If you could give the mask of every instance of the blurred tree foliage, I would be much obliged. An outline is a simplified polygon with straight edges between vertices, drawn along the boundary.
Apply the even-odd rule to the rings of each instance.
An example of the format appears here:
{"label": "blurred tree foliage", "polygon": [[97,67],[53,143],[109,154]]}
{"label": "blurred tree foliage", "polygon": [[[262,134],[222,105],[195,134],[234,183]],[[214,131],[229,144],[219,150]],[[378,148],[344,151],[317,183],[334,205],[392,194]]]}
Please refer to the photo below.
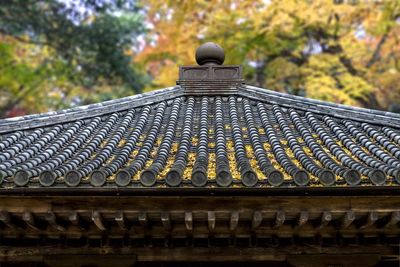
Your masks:
{"label": "blurred tree foliage", "polygon": [[134,48],[139,46],[138,36],[144,34],[143,15],[140,11],[135,1],[81,0],[72,1],[50,0],[2,0],[0,6],[0,117],[14,115],[6,113],[17,108],[21,109],[25,112],[37,112],[66,107],[72,104],[82,104],[140,92],[147,80],[138,68],[133,66],[132,59],[135,53]]}
{"label": "blurred tree foliage", "polygon": [[246,81],[259,86],[290,93],[345,104],[382,109],[386,109],[400,102],[400,42],[400,0],[385,1],[307,0],[264,1],[218,0],[172,1],[148,0],[142,2],[148,5],[148,20],[153,29],[148,39],[148,44],[137,60],[146,64],[154,77],[153,87],[157,88],[173,84],[177,76],[177,65],[186,64],[195,64],[193,54],[198,45],[206,41],[213,41],[222,45],[226,52],[227,64],[243,64],[245,68]]}

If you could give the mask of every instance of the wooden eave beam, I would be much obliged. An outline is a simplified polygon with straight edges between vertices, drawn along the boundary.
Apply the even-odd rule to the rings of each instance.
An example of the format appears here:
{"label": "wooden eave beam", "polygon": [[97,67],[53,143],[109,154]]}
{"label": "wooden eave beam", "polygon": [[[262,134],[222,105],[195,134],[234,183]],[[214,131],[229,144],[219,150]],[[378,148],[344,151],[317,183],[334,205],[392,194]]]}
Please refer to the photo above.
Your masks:
{"label": "wooden eave beam", "polygon": [[148,227],[149,226],[149,222],[148,217],[146,212],[140,211],[142,212],[139,212],[138,216],[138,220],[140,224],[144,227]]}
{"label": "wooden eave beam", "polygon": [[216,222],[216,218],[215,213],[214,211],[208,211],[207,215],[208,229],[210,233],[213,233],[215,229]]}
{"label": "wooden eave beam", "polygon": [[15,227],[15,225],[11,222],[11,218],[10,214],[6,211],[0,211],[0,221],[8,227],[12,229],[16,228]]}
{"label": "wooden eave beam", "polygon": [[364,222],[360,227],[360,229],[364,229],[373,226],[379,218],[379,214],[375,211],[372,211],[368,213],[367,217]]}
{"label": "wooden eave beam", "polygon": [[33,215],[30,211],[25,211],[22,215],[22,219],[26,224],[29,227],[34,230],[38,231],[39,229],[38,224],[37,226],[36,221]]}
{"label": "wooden eave beam", "polygon": [[185,221],[185,225],[187,232],[192,233],[193,229],[193,215],[191,211],[187,211],[186,210],[184,219]]}
{"label": "wooden eave beam", "polygon": [[316,227],[319,229],[321,229],[327,226],[332,220],[332,216],[331,212],[327,211],[324,211],[321,216],[320,220],[319,221],[319,225]]}
{"label": "wooden eave beam", "polygon": [[238,225],[239,219],[240,219],[240,215],[238,211],[232,211],[230,214],[230,218],[229,227],[230,231],[235,231]]}
{"label": "wooden eave beam", "polygon": [[344,229],[348,228],[353,222],[355,219],[356,218],[355,215],[354,211],[350,210],[349,210],[347,211],[346,211],[343,217],[341,225],[341,228]]}
{"label": "wooden eave beam", "polygon": [[80,230],[86,230],[87,228],[86,226],[81,219],[77,211],[71,211],[68,216],[68,219],[71,223],[73,225],[76,227]]}
{"label": "wooden eave beam", "polygon": [[259,211],[255,211],[253,214],[252,218],[251,227],[252,230],[256,230],[261,224],[263,220],[263,216],[261,212]]}
{"label": "wooden eave beam", "polygon": [[400,221],[400,211],[394,211],[388,216],[390,216],[388,221],[385,226],[386,227],[394,226],[398,224]]}
{"label": "wooden eave beam", "polygon": [[301,227],[305,225],[308,221],[309,219],[309,215],[308,211],[300,211],[299,217],[298,218],[297,225],[295,226],[300,227]]}
{"label": "wooden eave beam", "polygon": [[285,221],[286,217],[285,212],[282,210],[278,210],[275,217],[275,221],[273,227],[274,228],[276,229],[283,225]]}
{"label": "wooden eave beam", "polygon": [[120,229],[124,231],[128,230],[127,222],[123,211],[117,211],[115,215],[115,220],[117,223]]}
{"label": "wooden eave beam", "polygon": [[100,231],[105,231],[108,229],[105,226],[103,219],[103,218],[100,212],[96,210],[92,212],[92,220],[97,227]]}
{"label": "wooden eave beam", "polygon": [[57,230],[61,232],[65,232],[66,231],[65,227],[62,226],[59,222],[59,221],[56,216],[54,212],[50,211],[45,215],[45,220],[47,221],[50,226]]}
{"label": "wooden eave beam", "polygon": [[169,212],[162,212],[161,215],[161,221],[165,231],[171,231],[172,227],[171,220]]}

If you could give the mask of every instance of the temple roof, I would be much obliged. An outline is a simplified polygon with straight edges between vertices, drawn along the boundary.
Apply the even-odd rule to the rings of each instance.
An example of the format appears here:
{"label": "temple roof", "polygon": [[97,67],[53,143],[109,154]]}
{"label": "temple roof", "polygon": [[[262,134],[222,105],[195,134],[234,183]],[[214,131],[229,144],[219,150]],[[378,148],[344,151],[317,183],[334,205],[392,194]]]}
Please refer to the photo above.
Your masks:
{"label": "temple roof", "polygon": [[177,86],[111,101],[55,112],[0,120],[0,187],[4,189],[21,187],[36,188],[119,188],[164,188],[168,187],[189,188],[244,188],[257,187],[266,188],[329,187],[397,187],[400,181],[400,115],[392,113],[340,105],[277,92],[248,85],[241,80],[241,66],[204,66],[181,67],[181,74]]}

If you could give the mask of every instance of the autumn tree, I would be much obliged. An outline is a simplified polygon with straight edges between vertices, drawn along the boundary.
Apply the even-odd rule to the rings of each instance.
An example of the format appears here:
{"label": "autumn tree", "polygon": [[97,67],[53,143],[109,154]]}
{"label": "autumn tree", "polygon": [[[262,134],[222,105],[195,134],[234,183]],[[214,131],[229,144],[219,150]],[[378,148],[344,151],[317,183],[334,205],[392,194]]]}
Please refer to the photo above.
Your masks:
{"label": "autumn tree", "polygon": [[176,77],[177,64],[194,64],[193,52],[200,43],[207,41],[213,41],[221,44],[226,51],[228,63],[243,64],[245,69],[246,81],[255,85],[293,94],[351,105],[386,109],[400,102],[400,89],[396,83],[400,77],[399,67],[400,51],[399,39],[400,27],[400,1],[335,1],[331,0],[243,1],[234,0],[218,1],[165,1],[153,0],[145,2],[149,4],[148,13],[148,21],[154,28],[148,40],[149,44],[138,59],[146,63],[154,76],[154,87],[172,85]]}
{"label": "autumn tree", "polygon": [[[135,1],[108,1],[104,0],[88,1],[73,1],[67,2],[56,0],[5,0],[0,2],[0,89],[1,93],[0,102],[0,117],[4,116],[7,111],[16,106],[21,106],[31,112],[43,111],[68,106],[75,101],[80,104],[117,97],[119,93],[123,95],[141,92],[146,80],[139,70],[132,63],[132,58],[138,45],[138,37],[144,33],[143,17]],[[102,99],[93,99],[93,90]]]}

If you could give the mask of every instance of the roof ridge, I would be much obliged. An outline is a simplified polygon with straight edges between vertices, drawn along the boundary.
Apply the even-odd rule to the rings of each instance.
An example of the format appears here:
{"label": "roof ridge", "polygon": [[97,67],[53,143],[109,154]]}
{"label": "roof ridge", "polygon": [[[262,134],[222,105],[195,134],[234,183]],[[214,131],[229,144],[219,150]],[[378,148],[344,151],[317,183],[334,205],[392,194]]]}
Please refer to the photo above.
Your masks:
{"label": "roof ridge", "polygon": [[182,90],[180,86],[173,86],[144,93],[125,97],[77,107],[48,112],[10,118],[0,119],[0,133],[29,129],[73,121],[80,119],[84,119],[115,112],[123,111],[134,107],[138,107],[177,97],[182,95]]}
{"label": "roof ridge", "polygon": [[298,110],[310,111],[318,114],[327,115],[341,119],[349,119],[362,122],[366,122],[374,124],[388,126],[388,125],[400,128],[400,114],[390,112],[364,108],[356,107],[325,101],[308,98],[275,91],[268,89],[245,84],[246,85],[242,85],[242,90],[239,90],[239,94],[243,96],[255,99],[260,100],[260,96],[263,96],[262,100],[290,108],[294,108]]}

